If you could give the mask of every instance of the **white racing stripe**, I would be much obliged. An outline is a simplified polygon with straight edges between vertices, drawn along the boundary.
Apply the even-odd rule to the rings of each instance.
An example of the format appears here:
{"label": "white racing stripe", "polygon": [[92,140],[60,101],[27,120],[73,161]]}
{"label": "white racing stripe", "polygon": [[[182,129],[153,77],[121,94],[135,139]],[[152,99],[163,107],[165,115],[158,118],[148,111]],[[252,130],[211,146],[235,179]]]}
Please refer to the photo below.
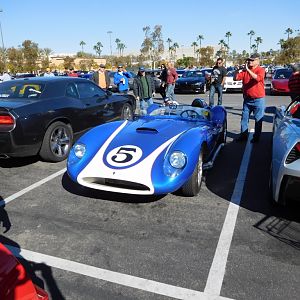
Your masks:
{"label": "white racing stripe", "polygon": [[0,206],[1,206],[5,205],[19,197],[32,190],[55,178],[56,177],[66,172],[66,168],[63,169],[39,181],[18,192],[10,196],[5,199],[0,201]]}
{"label": "white racing stripe", "polygon": [[8,245],[4,245],[16,256],[37,263],[44,263],[48,266],[71,272],[114,283],[128,287],[134,288],[148,292],[175,298],[175,299],[198,300],[231,300],[228,298],[208,295],[202,292],[197,291],[162,283],[129,275],[111,271],[72,261],[27,250]]}
{"label": "white racing stripe", "polygon": [[247,143],[240,168],[239,172],[229,206],[227,212],[214,257],[210,270],[209,274],[205,288],[204,293],[211,295],[220,295],[223,281],[225,273],[226,265],[233,235],[238,213],[239,209],[239,205],[242,197],[248,166],[250,159],[252,149],[252,145],[249,140],[252,138],[253,134],[249,134]]}

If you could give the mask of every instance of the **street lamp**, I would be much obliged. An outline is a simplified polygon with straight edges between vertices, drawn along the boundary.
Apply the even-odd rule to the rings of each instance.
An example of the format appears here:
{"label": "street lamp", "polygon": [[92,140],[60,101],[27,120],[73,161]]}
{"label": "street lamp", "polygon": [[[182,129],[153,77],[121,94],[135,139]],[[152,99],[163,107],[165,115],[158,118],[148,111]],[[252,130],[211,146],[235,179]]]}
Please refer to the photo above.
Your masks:
{"label": "street lamp", "polygon": [[[2,30],[1,21],[0,19],[0,31],[2,43],[2,51],[3,55],[4,69],[6,69],[6,61],[5,52],[4,43]],[[0,8],[0,13],[3,12],[2,8],[1,10]]]}
{"label": "street lamp", "polygon": [[108,31],[107,34],[109,34],[110,40],[110,54],[112,57],[112,50],[111,37],[112,31]]}

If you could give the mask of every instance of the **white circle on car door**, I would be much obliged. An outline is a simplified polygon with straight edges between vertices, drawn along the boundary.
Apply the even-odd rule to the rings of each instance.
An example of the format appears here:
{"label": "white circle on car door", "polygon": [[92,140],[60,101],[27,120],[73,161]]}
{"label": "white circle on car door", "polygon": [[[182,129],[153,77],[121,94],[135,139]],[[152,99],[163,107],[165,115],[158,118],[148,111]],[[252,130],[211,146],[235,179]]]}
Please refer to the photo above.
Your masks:
{"label": "white circle on car door", "polygon": [[141,148],[138,147],[134,145],[124,145],[116,148],[115,148],[108,153],[106,157],[107,161],[111,166],[118,167],[122,167],[129,166],[135,163],[141,158],[143,153]]}

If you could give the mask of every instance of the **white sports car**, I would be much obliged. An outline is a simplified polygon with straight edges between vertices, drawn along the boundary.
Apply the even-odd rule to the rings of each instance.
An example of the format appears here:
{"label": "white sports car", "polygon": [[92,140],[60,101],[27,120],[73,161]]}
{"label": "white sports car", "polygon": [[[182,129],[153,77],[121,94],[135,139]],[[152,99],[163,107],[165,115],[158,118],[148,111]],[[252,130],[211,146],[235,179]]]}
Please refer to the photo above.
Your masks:
{"label": "white sports car", "polygon": [[223,89],[223,92],[232,91],[242,91],[242,89],[243,85],[241,80],[239,81],[234,81],[233,79],[234,71],[230,71],[226,74],[225,81]]}
{"label": "white sports car", "polygon": [[270,185],[272,193],[272,197],[274,201],[280,204],[285,204],[288,199],[300,200],[300,102],[295,102],[286,109],[284,106],[277,109],[274,119],[273,130],[273,138],[272,159],[270,179]]}

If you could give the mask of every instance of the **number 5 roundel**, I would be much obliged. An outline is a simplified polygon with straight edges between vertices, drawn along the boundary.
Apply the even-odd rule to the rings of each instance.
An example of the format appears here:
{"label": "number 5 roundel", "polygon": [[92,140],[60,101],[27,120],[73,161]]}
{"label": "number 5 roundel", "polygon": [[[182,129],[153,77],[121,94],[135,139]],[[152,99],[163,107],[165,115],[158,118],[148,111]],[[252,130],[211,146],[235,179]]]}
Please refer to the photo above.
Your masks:
{"label": "number 5 roundel", "polygon": [[134,145],[124,145],[119,147],[115,148],[108,153],[106,157],[107,161],[111,166],[118,167],[122,167],[129,166],[137,162],[142,156],[142,149]]}

